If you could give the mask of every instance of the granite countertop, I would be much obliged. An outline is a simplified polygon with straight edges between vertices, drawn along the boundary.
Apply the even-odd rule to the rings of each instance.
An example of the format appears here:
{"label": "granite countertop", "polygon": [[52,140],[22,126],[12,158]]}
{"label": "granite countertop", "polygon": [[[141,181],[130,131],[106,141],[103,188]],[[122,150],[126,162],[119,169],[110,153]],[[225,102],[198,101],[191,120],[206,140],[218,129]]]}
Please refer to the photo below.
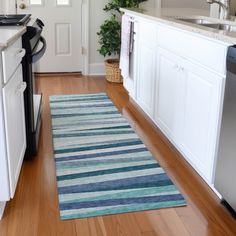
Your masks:
{"label": "granite countertop", "polygon": [[215,29],[200,25],[192,23],[185,22],[177,19],[191,18],[194,19],[204,19],[210,21],[213,23],[229,24],[236,27],[236,21],[227,21],[205,16],[187,14],[187,12],[181,15],[179,11],[173,11],[169,12],[165,9],[158,8],[134,9],[129,9],[121,8],[121,11],[134,16],[146,18],[146,19],[169,25],[181,29],[191,32],[198,33],[201,35],[221,41],[222,43],[231,44],[236,44],[236,32],[230,32],[225,30],[221,30]]}
{"label": "granite countertop", "polygon": [[0,27],[0,49],[3,49],[7,47],[17,40],[18,38],[26,32],[26,27],[23,26],[19,27],[20,26],[13,27],[9,27],[4,26]]}

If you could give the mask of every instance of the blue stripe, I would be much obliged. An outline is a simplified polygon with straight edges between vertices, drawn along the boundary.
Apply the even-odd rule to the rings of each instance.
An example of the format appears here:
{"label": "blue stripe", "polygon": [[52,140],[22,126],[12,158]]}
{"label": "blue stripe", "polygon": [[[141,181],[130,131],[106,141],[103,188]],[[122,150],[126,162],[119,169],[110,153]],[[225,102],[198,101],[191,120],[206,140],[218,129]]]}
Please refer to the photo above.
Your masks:
{"label": "blue stripe", "polygon": [[147,148],[139,148],[135,149],[123,150],[118,151],[106,152],[100,152],[91,154],[87,154],[74,156],[68,156],[64,157],[56,158],[56,162],[69,161],[74,160],[78,160],[90,158],[102,157],[119,155],[123,154],[132,153],[136,153],[140,152],[147,151]]}
{"label": "blue stripe", "polygon": [[112,190],[125,189],[142,188],[151,187],[155,187],[172,184],[172,183],[169,179],[166,174],[158,174],[154,175],[149,175],[138,177],[129,178],[118,180],[120,179],[109,181],[101,182],[88,184],[80,185],[69,186],[63,187],[59,187],[59,194],[77,193],[88,192],[105,191]]}

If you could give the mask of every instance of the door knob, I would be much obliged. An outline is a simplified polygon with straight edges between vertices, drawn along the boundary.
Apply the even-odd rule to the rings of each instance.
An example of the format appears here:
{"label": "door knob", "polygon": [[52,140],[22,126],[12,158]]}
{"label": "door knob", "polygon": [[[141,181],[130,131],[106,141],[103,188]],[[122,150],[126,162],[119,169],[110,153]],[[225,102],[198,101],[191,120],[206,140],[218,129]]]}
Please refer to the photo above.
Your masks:
{"label": "door knob", "polygon": [[19,6],[20,9],[26,9],[26,4],[25,3],[21,3]]}

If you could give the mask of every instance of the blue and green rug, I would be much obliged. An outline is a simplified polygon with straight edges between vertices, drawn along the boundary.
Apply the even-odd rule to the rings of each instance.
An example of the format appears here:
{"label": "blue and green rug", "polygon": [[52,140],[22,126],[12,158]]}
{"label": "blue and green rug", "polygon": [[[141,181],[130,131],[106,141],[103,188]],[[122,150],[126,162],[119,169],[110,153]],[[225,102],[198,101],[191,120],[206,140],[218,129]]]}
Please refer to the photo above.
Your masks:
{"label": "blue and green rug", "polygon": [[118,111],[107,95],[103,93],[97,94],[51,96],[50,100],[55,158],[61,219],[72,219],[139,211],[171,207],[184,206],[186,202],[183,197],[152,155],[145,146],[125,119]]}

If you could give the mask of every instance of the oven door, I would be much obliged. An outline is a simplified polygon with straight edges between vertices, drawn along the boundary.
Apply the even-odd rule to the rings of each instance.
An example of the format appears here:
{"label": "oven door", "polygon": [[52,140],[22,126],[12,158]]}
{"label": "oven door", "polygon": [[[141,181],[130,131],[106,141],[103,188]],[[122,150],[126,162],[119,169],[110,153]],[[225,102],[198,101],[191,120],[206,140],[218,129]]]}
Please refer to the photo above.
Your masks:
{"label": "oven door", "polygon": [[41,124],[42,102],[42,95],[37,90],[35,85],[36,81],[35,73],[37,68],[37,63],[44,54],[46,50],[46,43],[45,38],[41,37],[31,53],[27,54],[27,56],[24,60],[23,67],[24,65],[24,79],[27,84],[27,89],[25,95],[25,101],[26,107],[25,111],[26,115],[26,120],[27,140],[27,144],[26,157],[30,157],[36,155]]}

